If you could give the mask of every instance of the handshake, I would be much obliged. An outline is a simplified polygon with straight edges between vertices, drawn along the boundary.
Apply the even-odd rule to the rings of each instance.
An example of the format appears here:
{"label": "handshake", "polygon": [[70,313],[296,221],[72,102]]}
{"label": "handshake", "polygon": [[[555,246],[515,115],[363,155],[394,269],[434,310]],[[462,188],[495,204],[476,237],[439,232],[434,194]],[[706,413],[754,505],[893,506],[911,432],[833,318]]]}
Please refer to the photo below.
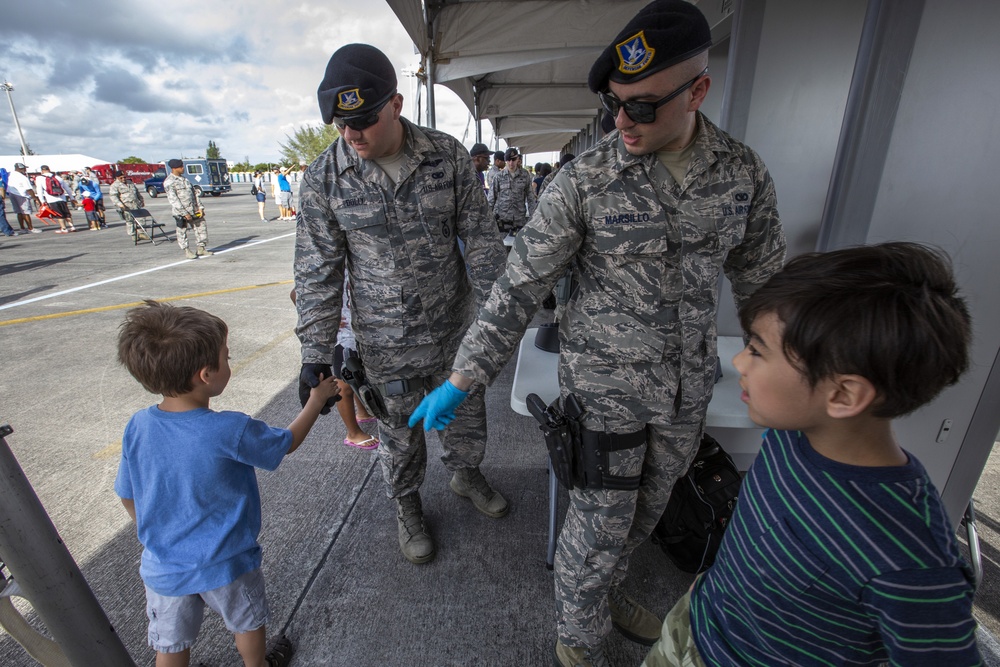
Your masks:
{"label": "handshake", "polygon": [[[312,389],[320,384],[321,378],[326,379],[333,376],[330,364],[303,364],[300,372],[299,383],[299,397],[302,406],[305,407],[310,395]],[[320,414],[324,415],[329,413],[331,408],[341,397],[338,393],[327,400],[327,402],[321,410]]]}

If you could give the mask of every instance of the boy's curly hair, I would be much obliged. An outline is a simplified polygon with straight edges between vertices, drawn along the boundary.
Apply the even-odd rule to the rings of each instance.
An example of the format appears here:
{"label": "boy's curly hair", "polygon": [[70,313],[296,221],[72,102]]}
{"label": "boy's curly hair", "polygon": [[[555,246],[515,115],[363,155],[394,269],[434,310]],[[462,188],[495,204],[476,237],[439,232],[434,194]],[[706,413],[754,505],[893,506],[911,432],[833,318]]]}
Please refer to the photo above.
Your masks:
{"label": "boy's curly hair", "polygon": [[972,322],[966,303],[959,293],[947,255],[941,250],[909,242],[893,242],[820,253],[809,253],[794,258],[743,304],[739,312],[742,328],[747,332],[757,316],[774,312],[783,324],[783,349],[789,361],[805,375],[811,386],[835,374],[857,374],[871,381],[880,395],[871,414],[881,418],[893,418],[910,413],[935,398],[942,389],[956,383],[968,366]]}
{"label": "boy's curly hair", "polygon": [[148,391],[166,396],[174,396],[188,392],[193,388],[192,379],[202,368],[218,369],[220,352],[227,340],[228,328],[224,321],[214,315],[192,307],[177,307],[145,299],[145,305],[128,311],[119,331],[118,346],[118,360]]}

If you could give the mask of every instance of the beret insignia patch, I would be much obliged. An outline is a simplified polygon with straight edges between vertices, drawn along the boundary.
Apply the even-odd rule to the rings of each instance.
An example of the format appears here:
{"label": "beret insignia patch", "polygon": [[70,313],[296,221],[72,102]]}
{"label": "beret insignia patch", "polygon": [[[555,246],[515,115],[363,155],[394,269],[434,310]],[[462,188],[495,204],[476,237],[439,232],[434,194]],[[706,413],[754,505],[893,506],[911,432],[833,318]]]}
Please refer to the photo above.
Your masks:
{"label": "beret insignia patch", "polygon": [[357,88],[356,88],[338,93],[338,99],[337,106],[340,110],[347,111],[355,110],[364,104],[364,100],[360,95],[360,90]]}
{"label": "beret insignia patch", "polygon": [[649,47],[645,39],[644,30],[639,32],[616,45],[616,50],[619,60],[618,71],[628,75],[635,74],[642,71],[652,62],[655,50]]}

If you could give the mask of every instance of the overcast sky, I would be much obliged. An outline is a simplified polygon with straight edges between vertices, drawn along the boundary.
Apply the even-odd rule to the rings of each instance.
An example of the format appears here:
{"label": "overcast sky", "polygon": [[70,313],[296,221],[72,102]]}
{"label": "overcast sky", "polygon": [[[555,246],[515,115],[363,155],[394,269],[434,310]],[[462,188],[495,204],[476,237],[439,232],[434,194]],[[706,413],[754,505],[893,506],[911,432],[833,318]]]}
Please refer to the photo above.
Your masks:
{"label": "overcast sky", "polygon": [[[133,155],[151,162],[204,155],[209,140],[214,140],[227,160],[276,161],[285,138],[303,125],[321,125],[315,93],[331,54],[344,43],[363,42],[378,46],[396,66],[406,116],[414,120],[415,80],[400,73],[419,64],[410,39],[383,0],[319,0],[272,2],[249,0],[228,3],[188,0],[149,3],[100,1],[78,2],[55,0],[45,3],[7,2],[0,23],[0,76],[14,85],[13,101],[26,142],[35,154],[81,153],[112,162]],[[436,86],[437,127],[462,140],[468,126],[467,148],[474,142],[475,130],[465,106],[447,88]],[[20,144],[5,94],[0,94],[0,155],[19,155]],[[492,127],[483,123],[484,139],[493,146]]]}

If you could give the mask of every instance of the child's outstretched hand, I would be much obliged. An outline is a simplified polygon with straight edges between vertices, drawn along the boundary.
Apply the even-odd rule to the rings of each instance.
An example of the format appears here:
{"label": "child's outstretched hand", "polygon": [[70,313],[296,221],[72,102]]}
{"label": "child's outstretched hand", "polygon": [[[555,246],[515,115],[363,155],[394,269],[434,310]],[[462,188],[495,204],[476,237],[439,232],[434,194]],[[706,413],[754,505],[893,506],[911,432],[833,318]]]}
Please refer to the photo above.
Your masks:
{"label": "child's outstretched hand", "polygon": [[310,393],[310,398],[315,398],[320,400],[323,405],[331,405],[340,399],[340,389],[334,376],[324,377],[321,372],[319,376],[320,380],[317,386],[311,388]]}

